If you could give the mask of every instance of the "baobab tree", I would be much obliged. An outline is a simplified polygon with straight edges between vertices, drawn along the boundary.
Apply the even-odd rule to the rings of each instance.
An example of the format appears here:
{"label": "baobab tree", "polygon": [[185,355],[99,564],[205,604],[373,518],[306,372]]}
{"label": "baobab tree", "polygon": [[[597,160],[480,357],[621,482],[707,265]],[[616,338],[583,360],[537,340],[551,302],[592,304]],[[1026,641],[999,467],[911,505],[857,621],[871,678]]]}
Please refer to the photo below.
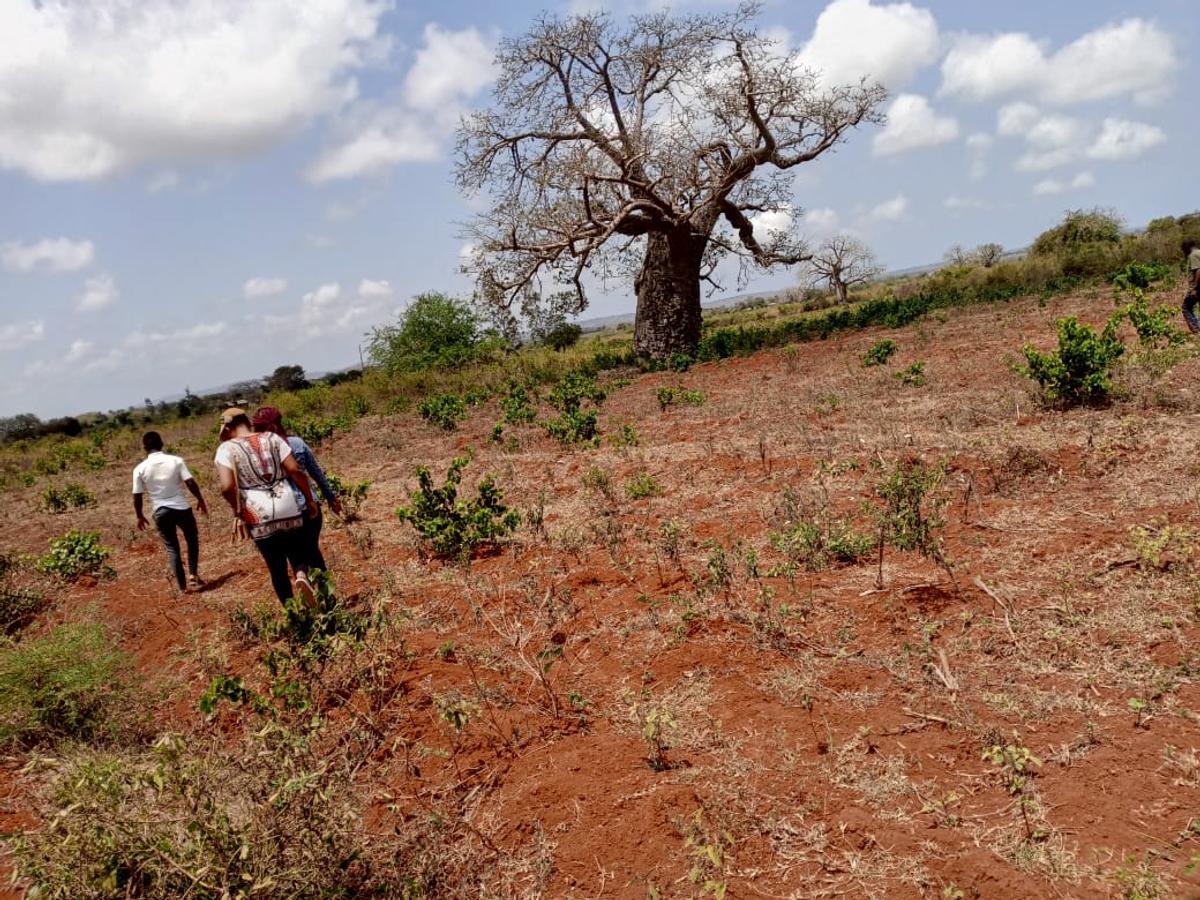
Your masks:
{"label": "baobab tree", "polygon": [[458,181],[467,193],[487,192],[491,206],[466,227],[474,250],[466,267],[477,279],[480,297],[502,311],[524,306],[532,296],[569,296],[575,313],[587,306],[586,281],[632,276],[637,302],[634,342],[637,353],[653,358],[695,349],[700,337],[701,287],[724,257],[738,256],[743,267],[795,264],[809,255],[794,228],[756,229],[756,216],[792,210],[792,169],[831,150],[859,123],[877,121],[885,92],[878,84],[828,85],[754,30],[757,4],[749,3],[728,14],[673,16],[665,12],[634,17],[621,27],[605,14],[540,18],[526,35],[502,42],[496,60],[499,73],[491,107],[467,115],[458,133]]}
{"label": "baobab tree", "polygon": [[825,286],[834,291],[838,302],[846,303],[849,288],[868,282],[885,270],[876,260],[870,248],[860,240],[846,235],[839,235],[822,242],[805,263],[802,272],[802,278],[811,287]]}

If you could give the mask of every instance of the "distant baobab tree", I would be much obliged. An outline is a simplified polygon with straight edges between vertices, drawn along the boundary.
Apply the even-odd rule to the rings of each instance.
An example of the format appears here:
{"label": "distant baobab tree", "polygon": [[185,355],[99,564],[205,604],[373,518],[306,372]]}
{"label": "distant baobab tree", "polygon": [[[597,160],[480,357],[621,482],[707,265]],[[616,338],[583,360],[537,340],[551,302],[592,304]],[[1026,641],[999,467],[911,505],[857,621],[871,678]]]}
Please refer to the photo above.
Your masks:
{"label": "distant baobab tree", "polygon": [[868,282],[882,273],[885,269],[877,261],[871,249],[862,241],[846,235],[839,235],[822,242],[805,263],[801,271],[801,279],[811,287],[826,286],[834,292],[839,303],[846,303],[850,288]]}
{"label": "distant baobab tree", "polygon": [[479,295],[504,315],[538,297],[569,298],[568,312],[580,312],[587,304],[585,280],[632,277],[637,303],[633,345],[640,356],[657,357],[694,350],[700,338],[701,281],[712,280],[717,263],[731,256],[763,268],[800,262],[809,256],[793,225],[776,227],[786,216],[774,215],[771,229],[755,227],[755,216],[792,211],[793,169],[829,151],[862,122],[877,122],[885,91],[878,84],[829,85],[754,30],[758,4],[748,3],[727,14],[674,16],[664,12],[636,16],[620,26],[605,14],[540,18],[524,36],[503,42],[496,57],[499,74],[491,107],[467,115],[458,133],[458,183],[468,193],[485,193],[491,203],[465,229],[473,248],[466,269],[477,277]]}

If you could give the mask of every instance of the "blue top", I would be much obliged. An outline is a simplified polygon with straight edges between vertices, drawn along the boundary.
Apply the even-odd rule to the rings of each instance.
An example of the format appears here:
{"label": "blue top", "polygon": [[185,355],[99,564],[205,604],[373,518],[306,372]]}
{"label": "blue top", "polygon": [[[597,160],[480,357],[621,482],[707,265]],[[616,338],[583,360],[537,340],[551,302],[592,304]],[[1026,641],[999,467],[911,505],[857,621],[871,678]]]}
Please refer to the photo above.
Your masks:
{"label": "blue top", "polygon": [[[293,435],[286,439],[299,466],[317,485],[320,491],[321,498],[327,502],[337,495],[329,483],[323,470],[319,464],[313,451],[301,437]],[[297,496],[299,507],[303,511],[306,505],[302,492],[293,483],[293,488]]]}

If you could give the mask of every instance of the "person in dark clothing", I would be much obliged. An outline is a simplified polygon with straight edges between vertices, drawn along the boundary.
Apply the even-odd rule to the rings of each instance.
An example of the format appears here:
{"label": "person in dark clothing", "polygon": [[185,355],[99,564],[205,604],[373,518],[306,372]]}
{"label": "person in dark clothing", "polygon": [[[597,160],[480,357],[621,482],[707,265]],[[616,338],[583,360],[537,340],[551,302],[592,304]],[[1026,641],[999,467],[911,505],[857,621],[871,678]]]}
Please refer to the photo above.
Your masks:
{"label": "person in dark clothing", "polygon": [[[143,435],[142,443],[147,456],[133,471],[133,501],[138,530],[144,530],[149,524],[144,513],[144,495],[150,494],[153,518],[166,550],[170,567],[180,591],[198,590],[203,586],[198,576],[199,538],[196,520],[189,502],[183,492],[184,487],[196,498],[198,511],[207,516],[208,508],[199,488],[182,457],[163,453],[163,441],[159,432],[151,431]],[[187,549],[187,573],[186,582],[178,532],[183,534]]]}
{"label": "person in dark clothing", "polygon": [[1200,298],[1200,248],[1195,240],[1190,238],[1183,241],[1181,248],[1186,260],[1187,272],[1187,290],[1182,305],[1182,311],[1189,331],[1193,334],[1200,334],[1200,322],[1197,318],[1195,308]]}
{"label": "person in dark clothing", "polygon": [[[256,432],[271,432],[286,440],[295,458],[308,477],[316,483],[324,500],[334,512],[340,515],[342,510],[341,502],[336,492],[330,484],[311,447],[299,435],[289,435],[283,427],[281,411],[273,407],[261,407],[254,413],[253,422]],[[328,568],[320,546],[320,539],[323,523],[323,516],[318,505],[317,516],[305,519],[304,530],[312,567],[326,572]],[[297,488],[298,500],[304,502]]]}

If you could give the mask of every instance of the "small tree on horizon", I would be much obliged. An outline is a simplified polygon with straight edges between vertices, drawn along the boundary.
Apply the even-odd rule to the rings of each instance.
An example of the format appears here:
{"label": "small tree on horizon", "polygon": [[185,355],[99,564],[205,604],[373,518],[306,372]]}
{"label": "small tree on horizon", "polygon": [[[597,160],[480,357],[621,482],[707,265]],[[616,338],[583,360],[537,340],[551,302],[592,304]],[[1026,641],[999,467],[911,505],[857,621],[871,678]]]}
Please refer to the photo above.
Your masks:
{"label": "small tree on horizon", "polygon": [[755,216],[792,210],[794,180],[790,170],[829,151],[860,123],[881,121],[877,109],[887,94],[879,84],[826,85],[792,53],[782,53],[753,27],[759,5],[745,2],[734,11],[716,15],[644,14],[619,25],[608,14],[540,18],[525,35],[502,42],[496,60],[498,72],[493,106],[467,116],[458,133],[458,183],[467,194],[486,193],[491,205],[466,228],[474,249],[465,268],[476,277],[481,301],[504,312],[524,303],[530,295],[571,291],[573,315],[587,306],[586,278],[632,278],[637,300],[633,345],[640,356],[657,357],[695,350],[700,338],[702,280],[712,281],[716,265],[729,255],[762,268],[801,262],[809,255],[793,229],[757,229]]}
{"label": "small tree on horizon", "polygon": [[309,386],[309,382],[302,366],[298,365],[283,365],[276,368],[265,380],[265,388],[270,391],[290,391],[299,390]]}
{"label": "small tree on horizon", "polygon": [[823,241],[804,265],[801,278],[811,287],[826,286],[835,293],[838,303],[846,303],[850,287],[868,282],[882,273],[885,269],[876,259],[869,247],[862,241],[846,235],[841,235]]}

